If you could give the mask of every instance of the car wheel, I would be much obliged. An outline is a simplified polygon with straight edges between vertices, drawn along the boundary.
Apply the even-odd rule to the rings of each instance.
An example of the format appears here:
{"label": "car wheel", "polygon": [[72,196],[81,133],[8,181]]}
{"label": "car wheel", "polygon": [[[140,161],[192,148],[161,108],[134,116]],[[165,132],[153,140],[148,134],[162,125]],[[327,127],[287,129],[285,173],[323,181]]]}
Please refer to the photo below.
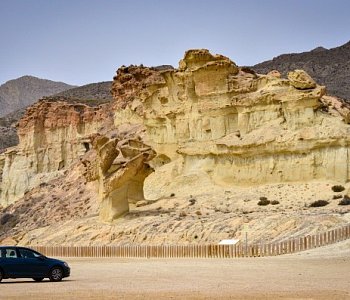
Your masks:
{"label": "car wheel", "polygon": [[2,281],[3,277],[4,276],[2,271],[0,269],[0,283]]}
{"label": "car wheel", "polygon": [[62,280],[63,276],[63,272],[62,268],[58,267],[55,267],[51,269],[49,276],[50,281],[52,281],[57,282]]}
{"label": "car wheel", "polygon": [[33,278],[34,281],[39,282],[43,281],[44,278],[42,277],[38,278]]}

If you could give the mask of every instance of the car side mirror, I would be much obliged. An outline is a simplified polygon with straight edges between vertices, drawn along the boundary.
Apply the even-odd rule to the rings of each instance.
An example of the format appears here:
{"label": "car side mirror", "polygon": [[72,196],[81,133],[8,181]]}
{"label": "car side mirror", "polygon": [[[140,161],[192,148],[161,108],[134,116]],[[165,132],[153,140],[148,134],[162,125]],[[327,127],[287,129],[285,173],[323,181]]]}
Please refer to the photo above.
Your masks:
{"label": "car side mirror", "polygon": [[45,260],[46,258],[46,257],[42,255],[43,256],[38,256],[38,259],[41,260]]}

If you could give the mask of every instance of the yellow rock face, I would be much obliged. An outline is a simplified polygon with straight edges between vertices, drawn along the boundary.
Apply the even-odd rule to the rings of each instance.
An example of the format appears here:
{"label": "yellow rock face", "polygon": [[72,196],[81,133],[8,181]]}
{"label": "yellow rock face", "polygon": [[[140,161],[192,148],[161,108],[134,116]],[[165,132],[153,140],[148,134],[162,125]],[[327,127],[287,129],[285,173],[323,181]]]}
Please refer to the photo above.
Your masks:
{"label": "yellow rock face", "polygon": [[288,73],[288,78],[290,81],[292,86],[298,89],[311,89],[316,87],[316,83],[305,71],[301,70],[296,70]]}
{"label": "yellow rock face", "polygon": [[0,156],[0,172],[2,173],[1,192],[1,199],[0,204],[6,206],[12,203],[24,195],[24,193],[44,182],[47,182],[62,175],[62,172],[68,168],[79,157],[86,153],[91,146],[89,135],[98,131],[102,124],[107,122],[103,110],[89,107],[85,105],[71,104],[60,102],[41,101],[29,108],[19,124],[18,131],[20,141],[19,145],[8,150]]}
{"label": "yellow rock face", "polygon": [[115,102],[102,107],[89,107],[85,105],[60,102],[40,101],[29,109],[19,124],[20,145],[0,155],[0,172],[2,176],[0,205],[6,206],[23,196],[26,191],[59,176],[79,160],[84,167],[75,169],[83,178],[98,189],[100,216],[104,221],[111,221],[129,211],[129,202],[143,204],[144,197],[149,200],[171,195],[188,197],[194,188],[197,194],[203,189],[215,185],[236,187],[297,181],[330,180],[341,183],[349,180],[349,108],[338,99],[324,96],[325,88],[316,84],[304,71],[298,70],[290,73],[287,80],[275,72],[264,75],[256,74],[248,68],[240,68],[226,56],[210,54],[208,50],[188,50],[177,69],[167,69],[160,71],[154,68],[132,66],[120,68],[115,76],[112,91]]}
{"label": "yellow rock face", "polygon": [[105,136],[96,135],[93,139],[93,145],[97,154],[97,174],[96,178],[91,178],[91,181],[97,179],[99,183],[100,205],[100,218],[104,221],[109,222],[129,211],[129,203],[135,203],[144,200],[143,184],[145,179],[152,171],[147,162],[153,158],[155,153],[150,147],[146,145],[137,137],[136,132],[132,132],[132,138],[119,139],[115,138],[110,139]]}
{"label": "yellow rock face", "polygon": [[157,156],[153,163],[155,170],[146,180],[145,192],[148,197],[156,198],[168,195],[172,192],[181,192],[181,186],[193,180],[200,186],[208,180],[220,185],[246,185],[294,181],[306,181],[316,179],[330,179],[346,183],[350,177],[348,163],[349,126],[344,122],[339,114],[333,115],[323,110],[321,99],[325,92],[325,88],[316,84],[305,71],[297,70],[290,73],[287,80],[274,75],[259,75],[246,68],[239,68],[228,58],[218,55],[212,55],[206,50],[189,50],[180,62],[179,69],[157,72],[152,69],[133,66],[118,72],[114,82],[113,91],[117,103],[124,103],[116,107],[115,118],[116,126],[125,123],[142,123],[146,128],[146,142],[156,150]]}

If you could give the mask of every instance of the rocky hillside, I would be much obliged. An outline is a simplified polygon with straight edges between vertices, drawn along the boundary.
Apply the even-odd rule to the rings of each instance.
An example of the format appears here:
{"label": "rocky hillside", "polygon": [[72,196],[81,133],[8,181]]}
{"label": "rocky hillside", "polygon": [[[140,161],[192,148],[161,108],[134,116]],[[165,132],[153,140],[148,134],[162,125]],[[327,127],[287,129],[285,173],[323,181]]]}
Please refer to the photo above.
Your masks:
{"label": "rocky hillside", "polygon": [[56,94],[55,96],[62,96],[68,98],[78,99],[83,100],[95,100],[108,101],[112,100],[111,89],[112,84],[111,80],[106,82],[102,82],[89,84],[82,86],[70,89]]}
{"label": "rocky hillside", "polygon": [[19,140],[18,139],[16,128],[17,123],[22,116],[23,116],[25,112],[25,108],[23,108],[8,114],[0,118],[0,152],[3,152],[5,148],[11,147],[17,145]]}
{"label": "rocky hillside", "polygon": [[[0,239],[22,244],[82,244],[175,243],[179,244],[216,242],[226,238],[242,238],[248,229],[251,241],[278,240],[325,230],[350,222],[349,206],[338,205],[349,190],[350,106],[339,99],[325,95],[325,88],[314,81],[305,71],[296,70],[283,77],[277,72],[261,75],[248,68],[238,66],[228,58],[201,50],[187,50],[177,69],[165,68],[159,70],[142,66],[121,67],[114,78],[112,88],[113,101],[96,106],[59,99],[43,99],[28,109],[18,125],[19,144],[0,155],[1,190]],[[311,204],[318,200],[327,200],[328,206],[314,208]]]}
{"label": "rocky hillside", "polygon": [[49,96],[74,87],[65,83],[52,81],[38,78],[31,76],[24,76],[22,77],[8,81],[0,86],[0,117],[32,104],[40,98],[44,96]]}
{"label": "rocky hillside", "polygon": [[272,70],[277,70],[285,76],[290,71],[297,69],[303,69],[314,78],[316,82],[327,87],[327,94],[338,96],[350,102],[350,41],[342,46],[330,49],[319,47],[309,52],[286,54],[281,55],[272,59],[272,60],[260,63],[252,67],[257,73],[265,74]]}
{"label": "rocky hillside", "polygon": [[[96,106],[112,101],[111,91],[110,93],[112,82],[100,82],[86,85],[79,87],[74,87],[64,91],[51,96],[42,97],[42,99],[46,99],[50,101],[65,101],[69,103],[78,103],[85,104],[89,106]],[[10,147],[14,146],[18,144],[18,138],[16,129],[16,125],[19,120],[25,112],[26,108],[22,108],[0,118],[0,152],[4,151],[4,149]]]}

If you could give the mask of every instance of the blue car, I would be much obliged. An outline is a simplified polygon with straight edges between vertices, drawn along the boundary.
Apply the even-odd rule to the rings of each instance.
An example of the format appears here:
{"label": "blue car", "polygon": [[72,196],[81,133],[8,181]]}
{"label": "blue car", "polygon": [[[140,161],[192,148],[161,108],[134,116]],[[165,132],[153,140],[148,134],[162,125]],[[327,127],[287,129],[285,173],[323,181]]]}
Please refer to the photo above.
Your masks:
{"label": "blue car", "polygon": [[70,276],[70,268],[66,262],[51,258],[49,258],[31,249],[23,247],[7,246],[0,246],[0,282],[4,279],[13,278],[11,279],[20,278],[31,278],[37,282],[41,281],[45,278],[49,278],[52,281],[60,281],[64,278]]}

